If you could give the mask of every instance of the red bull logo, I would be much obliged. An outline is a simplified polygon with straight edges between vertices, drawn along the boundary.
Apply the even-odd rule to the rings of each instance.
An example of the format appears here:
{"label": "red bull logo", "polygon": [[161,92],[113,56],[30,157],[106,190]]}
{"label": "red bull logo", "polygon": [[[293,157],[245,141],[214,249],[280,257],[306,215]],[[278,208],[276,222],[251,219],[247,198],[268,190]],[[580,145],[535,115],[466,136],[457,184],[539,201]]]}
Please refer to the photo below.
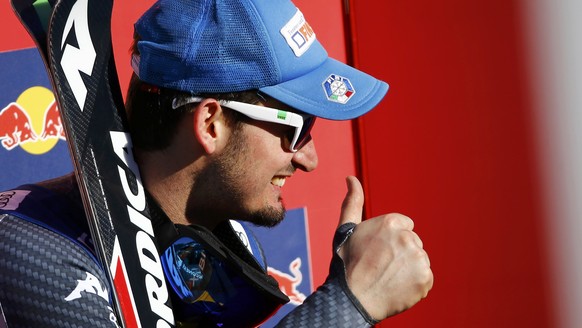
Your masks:
{"label": "red bull logo", "polygon": [[54,95],[49,89],[39,86],[35,86],[24,91],[15,102],[11,102],[0,111],[0,143],[4,149],[9,151],[19,146],[28,153],[36,155],[44,154],[52,149],[59,140],[66,140],[57,104]]}
{"label": "red bull logo", "polygon": [[17,103],[11,103],[0,112],[0,122],[4,123],[0,127],[0,135],[2,135],[2,144],[6,149],[10,150],[22,143],[37,139],[36,135],[32,129],[30,117],[28,115]]}
{"label": "red bull logo", "polygon": [[268,274],[272,276],[276,279],[282,292],[288,296],[291,304],[296,305],[302,304],[306,297],[306,296],[297,289],[303,280],[303,276],[301,270],[301,258],[298,257],[290,263],[289,268],[290,274],[282,272],[274,268],[268,267]]}

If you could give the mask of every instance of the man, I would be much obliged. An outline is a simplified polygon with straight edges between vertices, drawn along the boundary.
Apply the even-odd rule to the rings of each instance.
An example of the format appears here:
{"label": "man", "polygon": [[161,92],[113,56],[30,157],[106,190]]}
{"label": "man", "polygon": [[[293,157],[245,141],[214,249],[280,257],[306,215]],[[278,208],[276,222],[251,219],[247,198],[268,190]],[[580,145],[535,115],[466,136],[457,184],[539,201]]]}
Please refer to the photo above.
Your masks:
{"label": "man", "polygon": [[[188,326],[253,326],[267,318],[284,300],[275,291],[242,301],[220,292],[213,294],[237,306],[226,309],[200,302],[203,293],[219,285],[209,274],[221,269],[213,252],[205,252],[209,244],[221,249],[232,229],[230,218],[265,226],[274,226],[283,219],[285,212],[281,196],[281,186],[297,169],[309,172],[316,168],[318,161],[315,145],[309,133],[317,117],[337,120],[352,119],[369,111],[383,98],[388,88],[385,83],[328,57],[299,10],[289,0],[158,0],[135,25],[136,38],[131,61],[135,72],[126,98],[135,155],[148,196],[166,272],[177,321]],[[0,299],[10,327],[32,326],[47,327],[74,325],[111,328],[116,322],[108,303],[110,291],[103,271],[94,257],[75,179],[71,175],[35,185],[22,186],[6,193],[10,210],[0,211]],[[362,222],[363,191],[357,178],[347,177],[347,191],[334,241],[335,253],[328,280],[301,305],[278,323],[282,327],[336,326],[345,327],[369,326],[409,308],[426,296],[434,283],[428,257],[410,219],[398,214],[385,215]],[[223,284],[231,284],[254,295],[254,286],[269,290],[269,280],[264,273],[252,276],[254,285],[225,269]],[[237,266],[262,267],[261,255],[250,256],[228,243],[228,252],[236,253]],[[208,231],[212,231],[207,244],[197,243]],[[182,280],[167,275],[172,268],[181,275]],[[70,287],[71,276],[78,280],[75,288]]]}

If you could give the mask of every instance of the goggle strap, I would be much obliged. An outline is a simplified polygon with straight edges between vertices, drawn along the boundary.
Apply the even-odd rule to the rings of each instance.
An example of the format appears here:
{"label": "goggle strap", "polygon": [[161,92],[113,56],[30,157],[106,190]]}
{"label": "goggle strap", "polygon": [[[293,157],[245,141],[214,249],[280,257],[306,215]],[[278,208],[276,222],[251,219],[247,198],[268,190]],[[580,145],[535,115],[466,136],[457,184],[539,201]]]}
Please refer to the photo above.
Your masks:
{"label": "goggle strap", "polygon": [[[232,251],[244,261],[256,269],[264,273],[266,273],[265,269],[258,260],[248,249],[243,243],[229,221],[224,221],[218,225],[212,232],[220,241],[226,245],[228,249]],[[264,258],[264,254],[262,248],[258,244],[260,254],[258,255]],[[245,233],[252,234],[252,231],[245,229]],[[257,238],[253,236],[251,237]]]}

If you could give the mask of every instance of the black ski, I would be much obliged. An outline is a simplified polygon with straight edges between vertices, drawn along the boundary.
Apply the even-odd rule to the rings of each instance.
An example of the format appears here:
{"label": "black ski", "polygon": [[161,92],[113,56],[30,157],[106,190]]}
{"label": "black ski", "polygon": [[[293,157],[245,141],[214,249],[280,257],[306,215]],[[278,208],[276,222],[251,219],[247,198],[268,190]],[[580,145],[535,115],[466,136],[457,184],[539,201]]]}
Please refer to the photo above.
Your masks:
{"label": "black ski", "polygon": [[113,56],[110,25],[113,0],[10,0],[15,12],[34,40],[47,67],[60,110],[61,117],[82,195],[94,244],[114,291],[112,298],[120,327],[171,327],[175,325],[153,231],[137,166],[134,162],[124,107]]}

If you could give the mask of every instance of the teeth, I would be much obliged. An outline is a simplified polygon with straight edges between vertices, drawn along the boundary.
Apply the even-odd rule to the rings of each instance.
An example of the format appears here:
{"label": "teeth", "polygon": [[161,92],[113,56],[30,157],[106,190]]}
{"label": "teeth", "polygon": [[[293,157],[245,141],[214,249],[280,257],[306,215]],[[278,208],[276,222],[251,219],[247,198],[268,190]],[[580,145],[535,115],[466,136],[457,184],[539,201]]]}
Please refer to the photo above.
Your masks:
{"label": "teeth", "polygon": [[273,179],[272,177],[271,183],[276,186],[281,187],[285,184],[286,179],[282,177],[274,177]]}

